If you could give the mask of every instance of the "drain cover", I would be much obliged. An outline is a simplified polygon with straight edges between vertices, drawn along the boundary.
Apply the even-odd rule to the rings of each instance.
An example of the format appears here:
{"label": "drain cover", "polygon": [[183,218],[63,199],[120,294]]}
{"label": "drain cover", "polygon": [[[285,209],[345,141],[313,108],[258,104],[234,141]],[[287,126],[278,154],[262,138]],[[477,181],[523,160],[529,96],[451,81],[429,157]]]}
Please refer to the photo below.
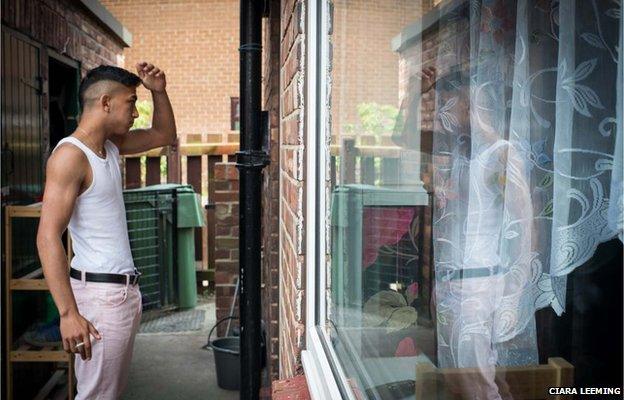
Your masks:
{"label": "drain cover", "polygon": [[194,309],[192,310],[180,311],[157,315],[147,320],[142,321],[139,331],[140,333],[180,332],[189,331],[194,331],[202,329],[206,311]]}

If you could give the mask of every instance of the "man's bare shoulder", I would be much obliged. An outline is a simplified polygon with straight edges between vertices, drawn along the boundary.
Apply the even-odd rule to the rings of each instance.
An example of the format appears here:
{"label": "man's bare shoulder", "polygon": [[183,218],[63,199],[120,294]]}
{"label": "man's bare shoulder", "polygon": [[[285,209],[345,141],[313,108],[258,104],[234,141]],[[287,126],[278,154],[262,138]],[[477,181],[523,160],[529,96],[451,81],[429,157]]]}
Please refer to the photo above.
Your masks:
{"label": "man's bare shoulder", "polygon": [[85,168],[88,164],[88,160],[83,151],[76,146],[70,143],[63,143],[52,153],[47,162],[46,169],[47,178],[55,178],[63,180],[83,179],[85,175]]}

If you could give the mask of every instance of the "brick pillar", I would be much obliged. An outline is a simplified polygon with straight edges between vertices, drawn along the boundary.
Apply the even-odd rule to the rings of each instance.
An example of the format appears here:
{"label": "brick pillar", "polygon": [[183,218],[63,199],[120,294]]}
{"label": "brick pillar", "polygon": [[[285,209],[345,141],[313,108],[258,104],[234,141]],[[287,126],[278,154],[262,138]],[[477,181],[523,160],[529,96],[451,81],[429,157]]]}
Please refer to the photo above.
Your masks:
{"label": "brick pillar", "polygon": [[[215,205],[215,273],[216,301],[216,315],[218,320],[228,315],[230,310],[235,290],[236,281],[239,274],[239,174],[234,162],[221,162],[214,165],[214,182],[215,188],[213,200]],[[227,325],[224,321],[217,330],[217,335],[224,336]],[[238,316],[238,301],[233,315]],[[231,326],[238,326],[238,321],[233,321]]]}
{"label": "brick pillar", "polygon": [[279,177],[280,173],[279,156],[280,149],[279,130],[279,112],[280,90],[279,82],[280,70],[280,1],[272,0],[270,3],[268,23],[264,23],[263,41],[263,54],[264,58],[263,71],[263,109],[269,111],[270,129],[270,165],[263,171],[262,222],[262,315],[267,331],[267,345],[266,349],[267,369],[264,385],[268,387],[271,381],[277,379],[279,375],[279,264],[279,203],[275,201],[279,196]]}
{"label": "brick pillar", "polygon": [[279,300],[279,378],[289,378],[302,372],[301,352],[305,345],[305,299],[304,202],[304,156],[305,152],[303,103],[305,76],[304,48],[305,0],[290,0],[281,2],[282,10],[281,15],[280,82],[280,132],[279,199],[281,206],[281,214],[279,218],[280,256],[279,285],[281,293]]}

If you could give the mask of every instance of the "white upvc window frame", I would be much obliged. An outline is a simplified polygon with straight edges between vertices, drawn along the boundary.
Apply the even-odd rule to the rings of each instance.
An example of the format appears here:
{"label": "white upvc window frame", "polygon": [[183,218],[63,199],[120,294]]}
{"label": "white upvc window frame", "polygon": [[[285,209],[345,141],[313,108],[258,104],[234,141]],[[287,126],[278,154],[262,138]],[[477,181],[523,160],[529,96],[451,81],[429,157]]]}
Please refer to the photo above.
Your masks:
{"label": "white upvc window frame", "polygon": [[302,362],[312,400],[355,399],[325,331],[319,324],[326,319],[326,298],[325,294],[327,263],[325,256],[326,242],[326,173],[327,157],[326,138],[328,126],[328,101],[327,94],[329,55],[328,47],[329,7],[327,0],[307,0],[305,11],[306,34],[305,39],[305,83],[306,87],[304,109],[305,116],[306,176],[305,186],[306,200],[305,216],[306,286],[306,348],[302,352]]}

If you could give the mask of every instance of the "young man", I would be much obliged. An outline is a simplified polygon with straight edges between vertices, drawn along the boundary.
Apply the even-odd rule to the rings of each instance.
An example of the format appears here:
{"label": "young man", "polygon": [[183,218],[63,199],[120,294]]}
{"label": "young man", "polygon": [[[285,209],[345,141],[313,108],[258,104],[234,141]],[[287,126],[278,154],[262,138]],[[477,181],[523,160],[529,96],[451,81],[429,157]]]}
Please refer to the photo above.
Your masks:
{"label": "young man", "polygon": [[[141,296],[138,285],[138,273],[134,266],[129,244],[119,162],[120,155],[143,152],[150,149],[173,144],[176,140],[176,128],[172,109],[166,89],[165,72],[151,64],[143,62],[136,65],[138,76],[123,69],[111,66],[100,66],[88,72],[80,85],[80,102],[82,114],[78,127],[72,135],[61,140],[48,160],[46,183],[37,240],[37,244],[45,278],[60,314],[60,328],[65,351],[76,354],[77,399],[119,399],[127,381],[134,339],[139,324],[141,312]],[[152,128],[128,131],[138,116],[136,88],[142,83],[152,93],[154,111]],[[68,226],[73,243],[74,256],[69,271],[61,237]]]}

